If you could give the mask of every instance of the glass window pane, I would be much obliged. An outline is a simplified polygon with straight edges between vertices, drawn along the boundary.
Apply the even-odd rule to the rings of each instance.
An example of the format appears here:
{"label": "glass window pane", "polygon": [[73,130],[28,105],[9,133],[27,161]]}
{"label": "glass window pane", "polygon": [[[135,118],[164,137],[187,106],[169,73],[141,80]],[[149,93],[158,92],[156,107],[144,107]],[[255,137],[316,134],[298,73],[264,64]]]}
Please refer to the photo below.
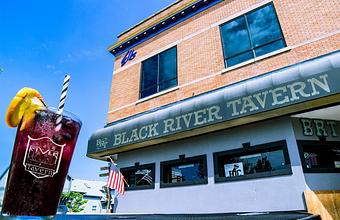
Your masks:
{"label": "glass window pane", "polygon": [[249,175],[258,173],[262,173],[280,170],[286,169],[287,165],[285,161],[283,150],[267,150],[263,152],[244,153],[240,153],[232,155],[219,156],[217,160],[218,160],[219,170],[219,177],[229,177]]}
{"label": "glass window pane", "polygon": [[154,178],[154,173],[152,166],[147,166],[149,167],[141,168],[130,168],[126,170],[122,169],[124,170],[121,171],[125,179],[129,185],[129,188],[126,184],[127,189],[129,189],[141,186],[148,186],[152,187],[154,183],[153,176]]}
{"label": "glass window pane", "polygon": [[252,39],[253,47],[257,47],[271,41],[279,39],[282,35],[280,28],[279,23],[277,18],[272,4],[270,4],[266,6],[257,10],[246,15],[249,27],[250,34]]}
{"label": "glass window pane", "polygon": [[151,87],[147,89],[141,91],[141,98],[143,98],[151,95],[157,93],[157,86],[152,86],[154,87]]}
{"label": "glass window pane", "polygon": [[193,181],[197,180],[204,179],[204,175],[203,164],[198,162],[196,163],[192,163],[179,165],[171,166],[168,170],[170,178],[167,183],[175,183],[180,182]]}
{"label": "glass window pane", "polygon": [[177,86],[177,78],[175,78],[175,79],[167,81],[164,82],[159,85],[159,91],[161,91]]}
{"label": "glass window pane", "polygon": [[158,56],[154,56],[146,60],[142,63],[142,85],[141,83],[142,90],[143,90],[152,86],[154,86],[157,84],[158,66]]}
{"label": "glass window pane", "polygon": [[303,147],[303,156],[305,160],[306,166],[306,168],[321,168],[340,169],[340,147],[336,146],[308,146],[308,145]]}
{"label": "glass window pane", "polygon": [[227,23],[221,27],[221,32],[224,51],[224,53],[225,57],[229,57],[248,50],[251,49],[251,46],[248,33],[244,16],[242,16],[232,21]]}
{"label": "glass window pane", "polygon": [[251,59],[254,58],[253,53],[252,51],[248,51],[248,52],[243,53],[239,55],[229,58],[226,61],[227,67],[231,67],[232,66],[243,62]]}
{"label": "glass window pane", "polygon": [[176,47],[174,47],[164,52],[159,55],[159,82],[160,82],[175,78],[177,77],[177,63],[176,56],[177,54]]}
{"label": "glass window pane", "polygon": [[207,178],[206,161],[206,155],[201,155],[196,157],[186,158],[181,158],[177,160],[161,162],[161,179],[160,186],[161,188],[165,187],[176,186],[183,186],[201,184],[208,184]]}
{"label": "glass window pane", "polygon": [[260,56],[277,50],[282,48],[286,46],[285,45],[283,41],[284,40],[280,40],[276,41],[270,44],[260,47],[256,49],[255,50],[256,56]]}
{"label": "glass window pane", "polygon": [[135,179],[135,185],[138,186],[147,185],[151,185],[153,184],[152,171],[151,169],[137,169],[134,174],[136,178]]}

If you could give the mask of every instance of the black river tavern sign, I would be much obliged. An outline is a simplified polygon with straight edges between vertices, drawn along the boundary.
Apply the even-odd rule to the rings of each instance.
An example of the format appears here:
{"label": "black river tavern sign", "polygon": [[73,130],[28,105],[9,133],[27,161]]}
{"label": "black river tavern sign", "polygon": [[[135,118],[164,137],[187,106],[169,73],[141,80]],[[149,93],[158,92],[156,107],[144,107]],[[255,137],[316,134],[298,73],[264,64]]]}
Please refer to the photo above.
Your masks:
{"label": "black river tavern sign", "polygon": [[239,118],[264,112],[340,93],[340,52],[336,52],[328,55],[291,66],[254,78],[176,103],[167,107],[132,117],[115,123],[94,133],[89,140],[88,151],[88,156],[94,153],[124,146],[143,142],[180,133],[180,132],[189,131]]}
{"label": "black river tavern sign", "polygon": [[193,111],[177,115],[149,124],[113,134],[113,147],[134,143],[141,140],[148,139],[162,135],[177,132],[184,130],[191,129],[213,123],[218,121],[249,114],[249,113],[261,111],[297,101],[303,98],[317,96],[323,93],[330,93],[330,89],[328,79],[329,78],[328,74],[323,74],[318,76],[309,78],[304,81],[300,81],[260,92],[235,99],[218,104],[197,109]]}

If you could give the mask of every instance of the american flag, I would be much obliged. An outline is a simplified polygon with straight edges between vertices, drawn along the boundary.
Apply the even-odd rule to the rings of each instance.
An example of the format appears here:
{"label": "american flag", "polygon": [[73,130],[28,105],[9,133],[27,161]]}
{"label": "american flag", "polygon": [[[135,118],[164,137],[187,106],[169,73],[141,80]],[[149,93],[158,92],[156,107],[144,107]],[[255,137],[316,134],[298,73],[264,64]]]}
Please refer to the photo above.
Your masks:
{"label": "american flag", "polygon": [[119,171],[115,165],[111,164],[110,166],[110,170],[108,179],[107,186],[108,187],[111,189],[112,189],[116,190],[119,194],[124,195],[124,177],[120,171]]}

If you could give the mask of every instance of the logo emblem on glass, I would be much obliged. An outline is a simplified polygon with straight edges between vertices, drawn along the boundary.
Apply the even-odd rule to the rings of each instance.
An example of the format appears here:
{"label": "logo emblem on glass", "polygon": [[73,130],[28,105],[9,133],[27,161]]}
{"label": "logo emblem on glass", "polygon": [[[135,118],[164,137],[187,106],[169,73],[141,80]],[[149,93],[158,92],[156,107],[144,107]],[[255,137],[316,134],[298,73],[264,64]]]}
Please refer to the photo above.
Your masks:
{"label": "logo emblem on glass", "polygon": [[52,177],[58,172],[65,144],[61,145],[57,144],[51,139],[48,137],[44,137],[36,139],[32,138],[33,137],[28,136],[28,141],[23,163],[25,170],[29,172],[37,178],[41,178]]}

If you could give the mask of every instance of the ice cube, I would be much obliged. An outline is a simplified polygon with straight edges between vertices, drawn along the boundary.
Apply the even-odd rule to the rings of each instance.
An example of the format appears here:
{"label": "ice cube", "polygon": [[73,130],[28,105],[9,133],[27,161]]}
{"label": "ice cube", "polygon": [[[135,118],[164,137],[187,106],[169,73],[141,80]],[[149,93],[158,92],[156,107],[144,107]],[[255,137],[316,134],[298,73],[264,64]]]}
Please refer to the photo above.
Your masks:
{"label": "ice cube", "polygon": [[64,140],[68,141],[72,139],[72,135],[68,133],[67,133],[63,135]]}

